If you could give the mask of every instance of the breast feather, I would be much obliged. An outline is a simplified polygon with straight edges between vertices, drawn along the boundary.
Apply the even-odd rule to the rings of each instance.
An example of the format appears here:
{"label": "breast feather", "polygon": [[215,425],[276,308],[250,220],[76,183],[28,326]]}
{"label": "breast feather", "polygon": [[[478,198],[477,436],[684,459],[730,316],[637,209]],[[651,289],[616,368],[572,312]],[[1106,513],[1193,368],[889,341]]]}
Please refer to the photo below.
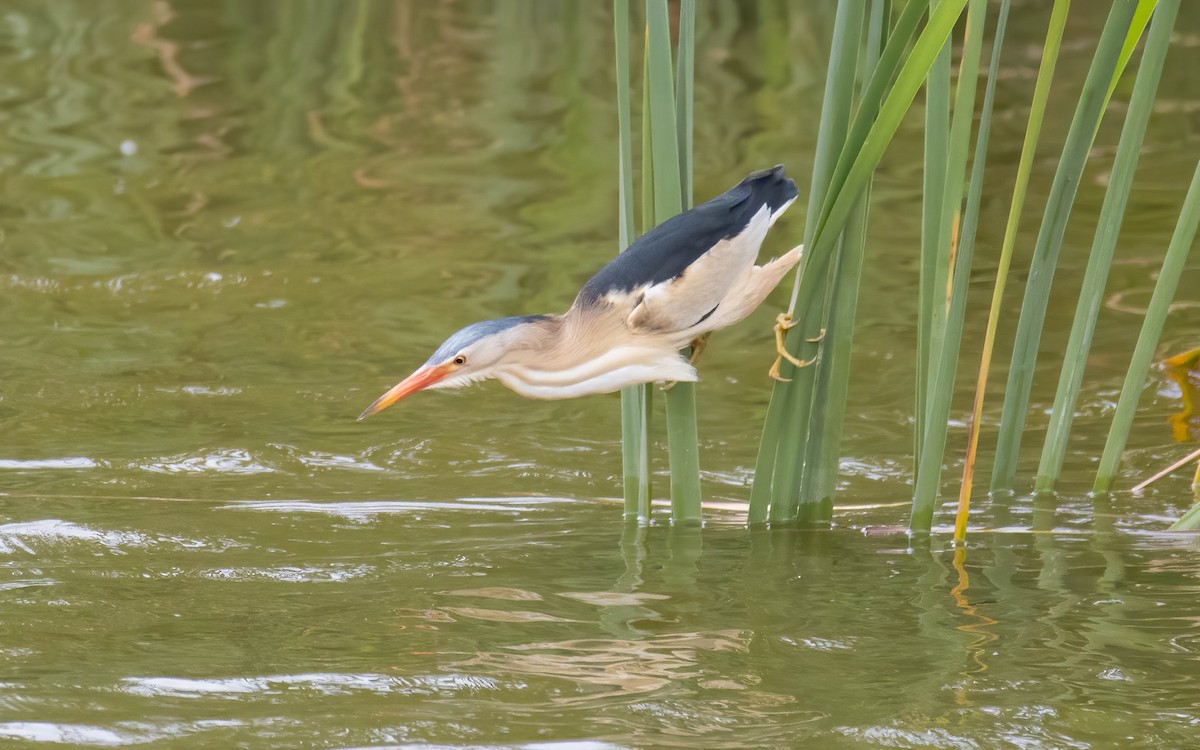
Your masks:
{"label": "breast feather", "polygon": [[662,381],[696,381],[698,377],[693,367],[673,350],[654,347],[621,346],[612,349],[598,356],[561,369],[513,364],[496,371],[496,376],[503,384],[521,395],[534,398],[568,398],[585,395],[612,392],[629,385]]}

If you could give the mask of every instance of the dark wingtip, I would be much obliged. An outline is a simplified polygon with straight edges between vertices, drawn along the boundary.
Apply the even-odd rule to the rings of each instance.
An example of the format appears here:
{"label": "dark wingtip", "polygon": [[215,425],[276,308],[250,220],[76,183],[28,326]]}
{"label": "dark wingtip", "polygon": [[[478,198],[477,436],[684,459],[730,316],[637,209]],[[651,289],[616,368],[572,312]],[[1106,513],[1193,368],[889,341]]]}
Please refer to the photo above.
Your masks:
{"label": "dark wingtip", "polygon": [[798,196],[798,190],[794,181],[786,176],[784,164],[778,164],[773,167],[752,172],[742,181],[742,185],[750,186],[754,194],[758,196],[774,210]]}
{"label": "dark wingtip", "polygon": [[777,180],[786,179],[785,168],[783,164],[777,164],[774,167],[753,171],[746,176],[741,184],[747,184],[767,179]]}

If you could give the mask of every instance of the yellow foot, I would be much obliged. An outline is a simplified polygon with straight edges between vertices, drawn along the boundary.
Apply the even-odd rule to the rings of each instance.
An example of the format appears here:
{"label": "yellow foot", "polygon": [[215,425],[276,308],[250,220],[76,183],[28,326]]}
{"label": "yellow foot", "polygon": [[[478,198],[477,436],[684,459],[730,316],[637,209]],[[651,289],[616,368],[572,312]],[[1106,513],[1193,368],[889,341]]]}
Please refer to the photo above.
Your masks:
{"label": "yellow foot", "polygon": [[[706,332],[692,340],[689,345],[691,349],[689,357],[689,364],[694,366],[707,345],[712,332]],[[661,391],[667,391],[675,386],[676,381],[671,381],[661,386]]]}
{"label": "yellow foot", "polygon": [[[780,382],[791,382],[791,378],[783,377],[780,372],[782,357],[777,357],[775,361],[768,372],[769,377]],[[795,366],[799,367],[807,367],[817,363],[821,360],[819,354],[809,360],[800,360],[801,364]]]}
{"label": "yellow foot", "polygon": [[[790,378],[783,377],[780,372],[781,363],[785,359],[798,368],[806,367],[816,362],[817,356],[810,360],[802,360],[794,356],[786,350],[785,341],[786,331],[797,325],[789,313],[781,313],[777,317],[774,329],[777,357],[767,374],[773,379],[783,382],[789,382]],[[819,342],[824,335],[824,329],[821,334],[813,343]]]}

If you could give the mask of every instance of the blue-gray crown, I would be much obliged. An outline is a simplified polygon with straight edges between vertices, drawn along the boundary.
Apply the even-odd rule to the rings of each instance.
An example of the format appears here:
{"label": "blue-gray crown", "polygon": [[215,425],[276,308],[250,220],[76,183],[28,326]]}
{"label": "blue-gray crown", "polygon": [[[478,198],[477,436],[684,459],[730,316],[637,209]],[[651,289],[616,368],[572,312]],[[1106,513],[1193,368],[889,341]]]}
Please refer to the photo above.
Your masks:
{"label": "blue-gray crown", "polygon": [[439,364],[449,359],[466,347],[471,345],[482,339],[502,332],[519,325],[539,321],[549,317],[544,315],[526,315],[479,321],[464,327],[447,338],[428,360],[427,365]]}

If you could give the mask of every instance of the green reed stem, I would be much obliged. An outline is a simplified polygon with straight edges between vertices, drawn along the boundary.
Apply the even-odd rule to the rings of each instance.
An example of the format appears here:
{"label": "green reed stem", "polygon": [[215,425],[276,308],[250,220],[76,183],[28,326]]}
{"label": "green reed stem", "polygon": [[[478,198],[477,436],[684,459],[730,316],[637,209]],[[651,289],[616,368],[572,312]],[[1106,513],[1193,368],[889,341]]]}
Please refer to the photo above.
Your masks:
{"label": "green reed stem", "polygon": [[1066,226],[1082,174],[1106,103],[1109,84],[1115,72],[1121,50],[1137,5],[1136,0],[1114,0],[1085,81],[1054,177],[1036,242],[1018,324],[1006,389],[991,485],[993,491],[1008,491],[1013,486],[1044,321]]}
{"label": "green reed stem", "polygon": [[956,527],[956,537],[964,533],[973,484],[986,388],[1001,311],[1004,290],[1015,244],[1017,230],[1036,150],[1070,4],[1070,0],[1055,0],[1048,27],[1026,128],[1002,244],[977,378],[967,449],[960,491]]}
{"label": "green reed stem", "polygon": [[[882,101],[860,148],[852,149],[849,144],[841,151],[827,190],[801,273],[797,299],[811,301],[827,277],[837,241],[851,211],[865,191],[872,172],[877,165],[964,7],[966,0],[945,0],[932,15],[897,74],[894,85],[883,95],[884,86],[867,88],[879,91]],[[803,447],[800,436],[805,433],[814,377],[808,374],[812,368],[797,369],[785,364],[782,371],[785,376],[794,376],[793,382],[777,384],[773,391],[763,438],[764,450],[777,453],[765,461],[761,451],[759,466],[769,465],[772,469],[769,489],[773,520],[777,515],[774,506],[785,506],[779,516],[788,517],[788,507],[799,503],[797,477],[794,468]],[[804,315],[788,334],[788,350],[798,357],[813,357],[815,346],[806,341],[820,334],[822,315]],[[859,111],[874,111],[865,97]],[[785,410],[783,415],[773,415],[772,410]],[[859,132],[859,128],[852,125],[849,132]],[[757,474],[756,483],[766,478]],[[893,45],[890,39],[884,54]]]}
{"label": "green reed stem", "polygon": [[[817,224],[817,216],[838,157],[850,118],[863,15],[862,5],[852,0],[840,0],[836,11],[830,56],[814,161],[805,226],[805,243],[810,241]],[[787,413],[771,414],[775,404],[799,398],[798,394],[811,392],[801,389],[791,393],[786,387],[795,383],[775,383],[764,431],[751,496],[750,523],[759,523],[766,519],[769,508],[771,522],[779,522],[795,518],[799,467],[803,454],[803,442],[807,436],[807,418],[803,424],[792,420],[786,430]],[[818,324],[823,317],[825,298],[813,295],[803,301],[803,320],[814,319]],[[813,376],[810,367],[784,377]],[[806,257],[800,265],[808,265]]]}
{"label": "green reed stem", "polygon": [[[815,524],[831,517],[839,467],[840,448],[845,417],[854,330],[862,271],[864,263],[870,202],[870,184],[847,222],[834,270],[827,333],[824,343],[824,355],[819,362],[809,431],[816,437],[808,441],[804,475],[802,479],[802,496],[816,500],[800,508],[814,512],[801,514],[798,520],[806,524]],[[886,30],[888,1],[873,0],[868,19],[862,61],[864,83],[869,82],[877,68]]]}
{"label": "green reed stem", "polygon": [[677,133],[680,167],[680,179],[683,211],[692,208],[693,202],[694,67],[695,48],[694,43],[696,13],[695,0],[680,0],[680,12],[677,51],[676,86]]}
{"label": "green reed stem", "polygon": [[977,230],[999,58],[1007,23],[1010,0],[1003,0],[999,15],[977,138],[966,208],[953,257],[950,250],[955,241],[954,221],[961,209],[966,167],[987,10],[987,0],[970,0],[962,58],[960,64],[947,162],[946,186],[939,235],[946,246],[945,255],[953,269],[948,300],[943,297],[938,304],[948,308],[941,331],[933,330],[934,344],[930,352],[938,358],[932,363],[926,432],[914,485],[910,530],[919,533],[929,533],[939,492],[965,314],[970,274]]}
{"label": "green reed stem", "polygon": [[932,383],[931,368],[937,357],[933,343],[939,338],[939,317],[944,323],[944,313],[939,314],[946,302],[946,267],[948,263],[950,243],[943,241],[947,178],[948,153],[947,149],[950,139],[951,42],[947,40],[935,59],[926,84],[921,251],[920,250],[914,421],[914,475],[916,473],[926,432],[927,401]]}
{"label": "green reed stem", "polygon": [[1198,163],[1158,277],[1125,379],[1093,487],[1095,492],[1108,492],[1112,487],[1133,421],[1136,409],[1177,285],[1200,226],[1200,163]]}
{"label": "green reed stem", "polygon": [[1148,122],[1154,103],[1180,0],[1160,0],[1145,47],[1117,150],[1112,171],[1087,265],[1069,339],[1064,353],[1063,364],[1035,485],[1037,491],[1051,491],[1063,465],[1075,409],[1099,311]]}
{"label": "green reed stem", "polygon": [[1129,31],[1126,35],[1114,74],[1106,94],[1106,104],[1114,92],[1122,74],[1138,45],[1143,33],[1150,22],[1160,0],[1139,0],[1138,5],[1131,22]]}
{"label": "green reed stem", "polygon": [[[968,191],[967,206],[962,226],[959,254],[965,264],[970,264],[976,239],[983,188],[983,182],[999,64],[1011,4],[1011,0],[1002,0],[993,45],[972,169],[971,183]],[[961,544],[965,539],[969,510],[969,492],[965,497],[960,495],[956,512],[954,539]],[[959,282],[956,278],[956,283],[961,283],[964,291],[959,308],[952,313],[952,320],[957,320],[956,340],[961,343],[962,329],[965,313],[965,293],[969,279]],[[953,388],[954,377],[950,377],[948,387]],[[957,361],[958,350],[953,355]]]}
{"label": "green reed stem", "polygon": [[649,48],[650,42],[648,28],[644,41],[642,93],[641,150],[641,218],[642,234],[646,233],[655,226],[655,203],[653,157],[651,125],[650,89],[646,84],[649,79]]}
{"label": "green reed stem", "polygon": [[[647,87],[649,94],[649,101],[654,200],[654,218],[656,225],[681,212],[684,208],[679,137],[681,131],[676,105],[667,0],[646,0],[648,46]],[[672,522],[677,523],[698,523],[701,518],[701,493],[698,457],[698,433],[695,404],[695,386],[690,383],[676,383],[665,396],[671,480]],[[688,39],[687,45],[690,49],[694,42]],[[683,130],[690,131],[690,123]]]}
{"label": "green reed stem", "polygon": [[[679,157],[682,204],[680,210],[689,210],[693,204],[693,149],[695,0],[681,0],[677,52],[676,87],[677,134]],[[699,442],[695,400],[695,385],[690,383],[680,383],[675,387],[686,386],[674,402],[668,393],[667,401],[668,421],[673,413],[683,416],[682,423],[692,434],[679,436],[672,448],[683,439],[686,445],[695,446],[695,489],[672,486],[672,523],[677,524],[699,524],[702,519],[702,501],[699,482],[698,449]]]}
{"label": "green reed stem", "polygon": [[[848,148],[842,151],[813,236],[810,263],[816,266],[819,261],[827,262],[831,254],[830,249],[835,242],[854,204],[866,185],[933,65],[934,59],[949,36],[968,0],[944,0],[932,14],[897,75],[895,83],[878,108],[878,116],[872,120],[869,131],[860,148],[852,151]],[[801,297],[806,290],[806,279],[810,286],[816,283],[815,278],[806,275],[801,281]]]}
{"label": "green reed stem", "polygon": [[[841,55],[835,54],[843,43],[835,20],[834,46],[831,53],[812,173],[805,229],[805,243],[810,244],[816,225],[816,219],[840,152],[832,140],[840,134],[833,123],[843,111],[836,105],[845,71],[840,68]],[[782,444],[785,419],[791,412],[790,399],[796,390],[781,388],[777,383],[771,395],[772,406],[766,415],[752,486],[749,513],[749,524],[765,523],[774,493],[779,456],[794,456]],[[914,36],[929,0],[909,0],[889,36],[875,71],[861,97],[862,102],[881,101],[898,70],[907,46]],[[861,147],[869,132],[871,121],[863,116],[853,121],[846,139],[847,148],[855,149]],[[801,276],[799,270],[796,275],[788,311],[794,313],[797,306]]]}
{"label": "green reed stem", "polygon": [[[642,518],[643,522],[648,522],[651,494],[648,429],[649,415],[646,398],[647,386],[639,385],[621,389],[622,462],[624,485],[624,515],[626,519]],[[619,252],[624,251],[634,239],[633,177],[632,156],[630,63],[629,44],[629,0],[614,0],[615,71],[617,86],[619,167]]]}
{"label": "green reed stem", "polygon": [[[947,321],[950,308],[950,283],[955,267],[955,241],[956,221],[960,216],[965,188],[966,165],[972,126],[987,7],[982,7],[974,0],[969,1],[966,30],[954,104],[954,118],[950,128],[948,141],[943,141],[941,148],[946,152],[942,162],[946,171],[943,179],[941,208],[937,215],[939,223],[936,232],[936,261],[934,265],[934,288],[929,335],[929,350],[928,369],[931,381],[926,383],[926,409],[930,408],[934,399],[931,392],[941,359],[940,351],[945,342]],[[944,418],[932,421],[926,411],[926,436],[930,428],[944,433]],[[949,43],[944,49],[947,58],[945,64],[945,83],[949,88]],[[934,69],[939,78],[942,74],[940,58]]]}
{"label": "green reed stem", "polygon": [[[649,101],[649,87],[645,84],[649,76],[649,36],[647,32],[644,38],[642,87],[641,150],[641,225],[643,234],[655,226],[654,216],[654,177],[651,126],[651,111]],[[653,488],[653,478],[649,471],[649,463],[648,456],[652,441],[650,435],[650,426],[653,413],[653,385],[642,385],[643,408],[646,422],[647,480],[647,492],[639,498],[639,521],[644,524],[649,523],[652,510]]]}
{"label": "green reed stem", "polygon": [[623,251],[634,239],[633,183],[630,66],[629,0],[614,0],[615,71],[617,90],[619,165],[619,250]]}

